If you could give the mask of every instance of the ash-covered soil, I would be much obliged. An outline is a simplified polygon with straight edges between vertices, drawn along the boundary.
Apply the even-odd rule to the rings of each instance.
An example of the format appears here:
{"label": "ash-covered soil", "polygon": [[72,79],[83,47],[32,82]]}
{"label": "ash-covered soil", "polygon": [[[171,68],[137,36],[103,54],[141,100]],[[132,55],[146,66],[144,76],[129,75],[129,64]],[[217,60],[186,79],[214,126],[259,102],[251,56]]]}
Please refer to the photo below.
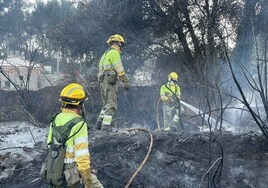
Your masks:
{"label": "ash-covered soil", "polygon": [[[148,159],[141,170],[131,183],[130,187],[141,188],[187,188],[208,187],[212,187],[245,188],[249,187],[258,188],[266,188],[268,184],[267,174],[268,176],[268,154],[267,141],[262,134],[251,133],[240,135],[233,135],[229,133],[224,133],[220,139],[218,134],[211,137],[207,134],[192,134],[176,132],[151,131],[153,138],[153,146]],[[108,188],[123,188],[128,182],[145,157],[150,145],[150,138],[148,133],[144,131],[123,131],[106,133],[91,130],[89,138],[92,166],[103,185]],[[31,149],[23,148],[25,155],[36,152],[36,158],[22,163],[18,155],[18,160],[12,160],[9,165],[1,164],[0,174],[11,169],[12,171],[11,175],[6,178],[2,178],[0,182],[0,187],[7,188],[28,188],[47,187],[46,183],[39,179],[39,171],[45,155],[44,151],[40,150],[40,143]],[[8,157],[9,150],[1,151],[0,158],[3,160]]]}
{"label": "ash-covered soil", "polygon": [[[198,133],[201,123],[187,115],[182,117],[184,124],[184,131],[170,132],[156,131],[159,120],[161,123],[161,103],[159,103],[159,87],[134,87],[127,91],[119,89],[118,112],[117,110],[114,126],[123,129],[118,132],[107,133],[95,131],[90,131],[89,137],[92,166],[105,188],[124,188],[144,159],[150,147],[150,137],[146,131],[127,131],[123,128],[139,127],[146,128],[153,136],[153,144],[151,152],[143,167],[131,183],[129,187],[138,188],[200,188],[204,187],[241,188],[267,188],[268,182],[268,155],[267,140],[262,134],[253,132],[241,134],[233,134],[226,132],[211,137],[206,133]],[[58,97],[62,86],[57,87],[49,87],[36,91],[21,91],[20,95],[15,91],[0,91],[0,188],[44,188],[49,186],[38,177],[42,162],[45,158],[47,152],[42,149],[48,129],[49,120],[54,113],[58,112],[60,107]],[[95,88],[87,88],[89,92],[89,99],[86,103],[86,116],[90,126],[94,124],[101,107],[99,91]],[[251,121],[245,121],[244,127],[234,126],[230,128],[245,130],[248,126],[252,130],[257,129],[257,125]],[[36,126],[32,127],[19,122],[30,122]],[[20,125],[10,126],[11,121],[17,121]],[[188,94],[183,94],[183,98],[190,100]],[[36,123],[33,119],[38,120],[41,124]],[[153,95],[148,98],[148,93]]]}

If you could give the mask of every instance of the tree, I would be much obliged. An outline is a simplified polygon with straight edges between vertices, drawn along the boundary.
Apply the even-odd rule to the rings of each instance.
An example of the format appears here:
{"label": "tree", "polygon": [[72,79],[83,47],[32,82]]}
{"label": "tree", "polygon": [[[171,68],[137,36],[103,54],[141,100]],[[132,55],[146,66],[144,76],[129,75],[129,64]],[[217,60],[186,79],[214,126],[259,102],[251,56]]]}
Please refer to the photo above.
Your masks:
{"label": "tree", "polygon": [[[120,3],[111,1],[91,1],[90,3],[79,5],[78,10],[76,14],[67,18],[64,22],[58,25],[56,30],[50,32],[49,36],[50,40],[54,42],[55,49],[58,50],[64,49],[69,57],[77,58],[82,61],[82,64],[86,67],[96,67],[98,65],[98,61],[102,54],[108,47],[106,41],[111,34],[118,33],[124,36],[127,42],[127,46],[124,50],[123,56],[125,54],[124,60],[133,62],[129,68],[131,72],[140,66],[141,62],[144,62],[141,59],[144,54],[143,50],[146,46],[142,47],[143,38],[139,35],[143,29],[142,24],[142,17],[136,12],[141,9],[142,2],[122,1]],[[139,45],[142,48],[138,48]]]}
{"label": "tree", "polygon": [[[239,58],[236,60],[243,62],[243,64],[248,64],[251,58],[251,53],[252,55],[254,46],[253,48],[254,39],[252,33],[252,29],[253,23],[255,28],[257,23],[263,23],[262,21],[258,19],[261,22],[252,22],[253,20],[257,20],[257,17],[260,17],[255,15],[255,7],[257,2],[260,2],[257,0],[247,0],[243,1],[245,2],[244,8],[240,16],[241,17],[243,18],[240,23],[237,27],[237,31],[236,44],[233,53],[233,57]],[[258,32],[258,29],[255,31]]]}

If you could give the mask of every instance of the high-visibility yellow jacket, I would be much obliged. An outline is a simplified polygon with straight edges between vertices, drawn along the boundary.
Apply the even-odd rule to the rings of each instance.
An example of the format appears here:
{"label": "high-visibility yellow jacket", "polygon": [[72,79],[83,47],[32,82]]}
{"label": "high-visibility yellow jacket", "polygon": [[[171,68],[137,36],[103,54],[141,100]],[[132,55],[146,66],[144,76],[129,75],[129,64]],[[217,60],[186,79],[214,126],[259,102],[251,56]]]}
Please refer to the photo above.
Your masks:
{"label": "high-visibility yellow jacket", "polygon": [[125,73],[121,60],[120,51],[112,47],[108,49],[102,56],[99,63],[99,73],[104,73],[106,71],[115,71],[115,74],[116,72],[118,76],[122,76],[126,74]]}
{"label": "high-visibility yellow jacket", "polygon": [[[77,165],[79,171],[81,171],[86,170],[90,168],[90,156],[88,148],[88,135],[87,124],[83,122],[80,122],[73,126],[73,127],[70,132],[69,137],[71,137],[66,143],[66,151],[64,163],[68,164],[71,163],[75,162]],[[80,117],[78,114],[70,110],[66,109],[62,109],[62,112],[57,115],[55,119],[55,123],[57,127],[63,125],[69,121],[76,117]],[[51,142],[52,138],[52,129],[50,125],[50,127],[47,141],[48,145]],[[73,137],[70,136],[74,135]]]}
{"label": "high-visibility yellow jacket", "polygon": [[164,103],[165,102],[170,102],[173,95],[174,97],[174,95],[177,96],[179,99],[181,94],[180,87],[178,85],[171,82],[168,82],[168,83],[161,86],[160,91],[160,96]]}

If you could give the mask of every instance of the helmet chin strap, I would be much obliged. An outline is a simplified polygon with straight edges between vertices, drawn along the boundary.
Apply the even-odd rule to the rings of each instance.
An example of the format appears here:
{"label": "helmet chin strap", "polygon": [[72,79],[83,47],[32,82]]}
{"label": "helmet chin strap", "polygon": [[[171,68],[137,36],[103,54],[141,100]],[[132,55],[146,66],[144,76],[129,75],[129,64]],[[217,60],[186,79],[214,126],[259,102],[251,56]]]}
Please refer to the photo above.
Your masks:
{"label": "helmet chin strap", "polygon": [[119,42],[115,42],[115,44],[119,47],[120,51],[122,51],[123,43]]}
{"label": "helmet chin strap", "polygon": [[82,104],[78,106],[78,111],[80,116],[84,118],[85,118],[85,110],[84,103],[82,103]]}

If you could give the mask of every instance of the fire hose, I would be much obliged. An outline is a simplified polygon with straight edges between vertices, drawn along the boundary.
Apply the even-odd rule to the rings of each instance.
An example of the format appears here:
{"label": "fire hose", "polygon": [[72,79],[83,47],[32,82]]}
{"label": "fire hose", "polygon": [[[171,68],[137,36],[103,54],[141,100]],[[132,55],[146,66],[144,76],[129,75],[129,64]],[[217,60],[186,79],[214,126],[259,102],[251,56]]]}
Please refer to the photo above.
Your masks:
{"label": "fire hose", "polygon": [[146,155],[144,159],[137,169],[136,170],[129,180],[127,184],[124,188],[128,188],[131,184],[137,175],[143,167],[146,162],[148,159],[152,149],[153,145],[153,137],[151,133],[147,130],[142,128],[129,128],[131,129],[127,129],[127,131],[144,131],[148,133],[150,137],[150,145]]}

